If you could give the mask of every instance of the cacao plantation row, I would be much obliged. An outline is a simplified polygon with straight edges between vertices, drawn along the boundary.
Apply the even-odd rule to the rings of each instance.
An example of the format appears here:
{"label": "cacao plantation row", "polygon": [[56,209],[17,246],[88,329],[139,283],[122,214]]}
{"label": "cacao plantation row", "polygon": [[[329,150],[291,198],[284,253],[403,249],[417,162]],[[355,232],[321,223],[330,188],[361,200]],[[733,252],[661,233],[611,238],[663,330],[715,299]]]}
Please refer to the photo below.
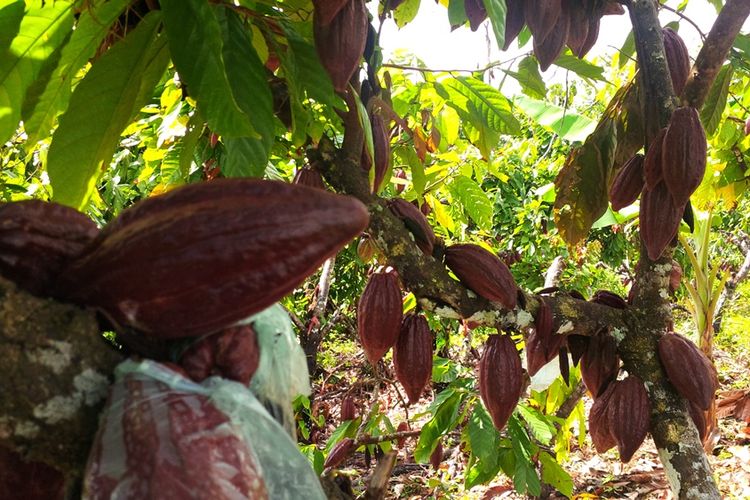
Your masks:
{"label": "cacao plantation row", "polygon": [[[32,2],[7,0],[0,10],[0,137],[3,141],[0,219],[0,357],[11,391],[0,391],[0,498],[25,499],[487,497],[513,489],[523,496],[589,496],[611,486],[572,468],[586,452],[586,433],[602,464],[615,456],[629,468],[609,471],[622,484],[655,448],[674,498],[712,499],[742,483],[716,485],[711,449],[729,450],[716,405],[730,379],[715,367],[712,324],[725,283],[734,291],[743,275],[730,275],[725,241],[709,244],[718,219],[739,237],[750,223],[742,212],[750,102],[747,37],[740,28],[750,14],[750,0],[718,2],[712,30],[689,19],[696,1],[679,3],[601,0],[470,0],[423,5],[414,0],[319,0],[291,2],[136,0]],[[432,70],[417,53],[390,52],[390,28],[406,29],[428,9],[439,8],[446,23],[428,34],[436,39],[462,27],[494,34],[487,58],[496,50],[512,52],[505,62],[478,61],[471,47],[456,47],[476,69]],[[677,25],[698,30],[703,50],[690,53]],[[633,31],[617,54],[610,55],[615,24]],[[750,395],[739,394],[732,415],[750,422]],[[518,92],[503,85],[508,76],[520,85]]]}

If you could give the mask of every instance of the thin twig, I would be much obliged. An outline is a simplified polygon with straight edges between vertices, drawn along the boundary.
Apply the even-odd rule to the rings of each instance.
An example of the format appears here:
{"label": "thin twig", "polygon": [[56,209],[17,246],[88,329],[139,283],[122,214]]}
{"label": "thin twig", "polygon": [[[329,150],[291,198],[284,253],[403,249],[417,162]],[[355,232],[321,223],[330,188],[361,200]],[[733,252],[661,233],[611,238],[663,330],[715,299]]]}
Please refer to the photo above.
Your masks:
{"label": "thin twig", "polygon": [[671,7],[665,4],[661,4],[661,8],[671,12],[691,24],[699,34],[702,40],[705,41],[706,36],[701,30],[697,24],[688,17],[682,13]]}

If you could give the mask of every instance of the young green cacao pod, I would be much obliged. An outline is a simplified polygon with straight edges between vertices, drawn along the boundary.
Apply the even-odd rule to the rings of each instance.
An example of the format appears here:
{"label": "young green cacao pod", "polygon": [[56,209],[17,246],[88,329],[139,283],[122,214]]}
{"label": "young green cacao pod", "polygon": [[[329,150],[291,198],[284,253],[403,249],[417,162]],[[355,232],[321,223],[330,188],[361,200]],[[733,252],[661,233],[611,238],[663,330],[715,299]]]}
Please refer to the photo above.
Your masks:
{"label": "young green cacao pod", "polygon": [[338,442],[331,450],[324,462],[323,467],[324,469],[336,467],[343,462],[354,449],[354,440],[347,437]]}
{"label": "young green cacao pod", "polygon": [[697,110],[693,107],[685,106],[676,109],[672,115],[664,137],[662,149],[662,166],[663,178],[666,186],[673,198],[676,206],[684,206],[702,181],[706,169],[707,146],[705,133]]}
{"label": "young green cacao pod", "polygon": [[631,159],[626,162],[617,174],[609,190],[609,196],[613,211],[618,211],[634,203],[643,189],[644,185],[644,175],[643,170],[644,156],[640,154],[636,154]]}
{"label": "young green cacao pod", "polygon": [[489,300],[498,302],[508,309],[516,308],[517,298],[517,287],[513,277],[509,270],[499,257],[480,246],[472,244],[458,244],[450,246],[445,249],[445,263],[455,274],[463,284],[479,295]]}
{"label": "young green cacao pod", "polygon": [[525,11],[525,19],[530,31],[535,39],[543,40],[553,31],[562,11],[562,0],[526,0]]}
{"label": "young green cacao pod", "polygon": [[397,379],[405,389],[410,404],[417,402],[432,376],[433,352],[432,336],[426,318],[420,314],[410,314],[404,317],[398,338],[394,346],[393,359]]}
{"label": "young green cacao pod", "polygon": [[359,301],[357,310],[358,332],[359,338],[370,364],[375,365],[396,342],[400,331],[403,316],[401,292],[397,275],[392,272],[378,272],[371,275]]}
{"label": "young green cacao pod", "polygon": [[313,21],[313,26],[315,45],[322,64],[329,74],[335,89],[341,92],[345,91],[350,79],[358,67],[366,45],[369,23],[364,0],[347,0],[327,25],[323,22],[327,19],[314,16]]}
{"label": "young green cacao pod", "polygon": [[484,5],[483,0],[465,0],[464,3],[465,13],[469,22],[471,31],[477,31],[482,22],[487,18],[487,12]]}
{"label": "young green cacao pod", "polygon": [[290,292],[325,261],[364,229],[369,219],[366,207],[355,199],[312,188],[282,182],[251,179],[218,179],[213,181],[181,187],[162,195],[144,200],[127,209],[103,230],[87,251],[59,276],[59,294],[74,302],[95,307],[103,311],[116,325],[132,327],[144,333],[163,338],[200,336],[229,326],[269,306]]}
{"label": "young green cacao pod", "polygon": [[606,290],[599,290],[595,292],[590,300],[590,302],[601,304],[610,307],[620,309],[626,309],[628,306],[626,300],[621,296],[613,292]]}
{"label": "young green cacao pod", "polygon": [[67,206],[38,200],[26,200],[0,204],[0,274],[31,293],[39,296],[52,295],[57,276],[76,259],[97,235],[98,229],[92,220],[85,215]]}
{"label": "young green cacao pod", "polygon": [[710,361],[700,349],[688,339],[680,335],[670,332],[661,337],[658,344],[659,358],[671,383],[682,396],[698,405],[702,410],[708,410],[714,398],[715,393],[719,386],[718,380],[715,369]]}
{"label": "young green cacao pod", "polygon": [[506,15],[505,36],[503,50],[507,50],[512,42],[516,39],[522,30],[525,24],[525,0],[506,0]]}
{"label": "young green cacao pod", "polygon": [[681,37],[673,30],[667,27],[662,30],[665,53],[669,71],[674,90],[676,95],[680,96],[688,78],[691,67],[687,48]]}
{"label": "young green cacao pod", "polygon": [[582,378],[587,388],[595,398],[602,394],[607,387],[617,376],[619,369],[619,360],[617,354],[616,343],[613,337],[605,331],[601,331],[596,335],[589,338],[589,342],[587,348],[580,361]]}
{"label": "young green cacao pod", "polygon": [[251,325],[239,325],[223,329],[219,332],[203,337],[191,345],[180,357],[179,364],[190,378],[197,382],[204,380],[210,376],[215,375],[247,385],[257,369],[260,361],[260,351],[255,332]]}
{"label": "young green cacao pod", "polygon": [[326,188],[323,178],[319,171],[315,168],[308,165],[297,171],[292,183],[325,190]]}
{"label": "young green cacao pod", "polygon": [[394,198],[388,201],[388,206],[392,213],[402,220],[407,229],[411,232],[418,247],[427,255],[432,255],[435,241],[435,235],[432,228],[421,210],[411,203],[401,198]]}
{"label": "young green cacao pod", "polygon": [[371,118],[371,126],[373,139],[374,155],[374,183],[373,192],[377,193],[380,189],[390,165],[391,155],[390,141],[387,127],[385,121],[381,115],[377,113],[372,113]]}
{"label": "young green cacao pod", "polygon": [[480,395],[497,429],[501,430],[506,424],[517,404],[523,389],[523,373],[520,358],[514,343],[509,335],[490,335],[485,345],[485,349],[480,360],[479,375],[479,381]]}
{"label": "young green cacao pod", "polygon": [[666,132],[666,128],[662,128],[649,145],[644,160],[643,171],[646,189],[652,189],[663,179],[662,158],[663,142]]}
{"label": "young green cacao pod", "polygon": [[588,423],[589,425],[588,430],[595,448],[598,453],[604,453],[618,444],[611,432],[611,427],[609,419],[608,406],[611,395],[614,388],[614,384],[610,384],[604,392],[600,396],[595,398],[594,402],[589,411]]}
{"label": "young green cacao pod", "polygon": [[535,36],[533,38],[533,45],[534,53],[539,62],[540,69],[545,72],[562,52],[565,47],[568,35],[570,23],[570,19],[567,11],[563,10],[560,13],[552,30],[546,37],[542,38]]}
{"label": "young green cacao pod", "polygon": [[343,421],[354,420],[356,417],[356,409],[354,401],[351,396],[346,396],[342,400],[340,408],[340,418],[343,423]]}
{"label": "young green cacao pod", "polygon": [[642,194],[639,215],[641,237],[647,249],[648,256],[652,260],[657,260],[662,254],[665,248],[671,243],[678,231],[685,207],[676,205],[664,182],[659,182],[653,189],[645,188]]}
{"label": "young green cacao pod", "polygon": [[642,380],[636,376],[630,375],[624,379],[613,383],[613,389],[607,406],[608,420],[612,437],[616,440],[621,461],[625,463],[629,461],[640,446],[648,433],[650,418],[650,402]]}

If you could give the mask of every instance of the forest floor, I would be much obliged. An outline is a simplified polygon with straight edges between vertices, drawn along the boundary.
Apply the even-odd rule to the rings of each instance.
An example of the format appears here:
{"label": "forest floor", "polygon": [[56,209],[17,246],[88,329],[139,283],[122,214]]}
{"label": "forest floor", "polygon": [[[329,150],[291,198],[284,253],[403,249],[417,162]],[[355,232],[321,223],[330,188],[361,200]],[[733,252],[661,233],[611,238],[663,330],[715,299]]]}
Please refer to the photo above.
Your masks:
{"label": "forest floor", "polygon": [[[571,445],[570,454],[562,466],[571,476],[575,485],[573,499],[611,498],[644,499],[671,499],[672,495],[653,443],[649,437],[629,463],[621,465],[615,448],[602,455],[596,454],[588,435],[580,448],[576,439]],[[750,373],[750,359],[719,350],[716,355],[723,386],[718,396],[720,437],[709,457],[723,497],[729,499],[750,499],[750,424],[734,417],[735,406],[744,399],[745,417],[750,421],[750,398],[746,381]],[[501,473],[490,483],[467,490],[462,486],[468,454],[461,450],[459,432],[447,438],[443,461],[436,472],[429,464],[415,464],[413,454],[416,438],[409,439],[398,452],[397,461],[389,479],[387,498],[514,499],[531,498],[515,493],[511,479]],[[359,414],[372,406],[372,382],[362,370],[366,363],[357,348],[337,357],[336,368],[323,377],[323,385],[316,384],[317,411],[326,416],[326,428],[316,431],[311,439],[322,447],[338,422],[338,407],[343,391],[353,396]],[[365,490],[377,461],[357,451],[340,468],[340,474],[350,480],[355,493]],[[390,408],[388,416],[395,427],[404,417],[404,411],[394,385],[387,384],[376,395],[382,408]],[[426,392],[421,401],[409,409],[412,416],[426,410],[432,398]],[[566,498],[553,490],[538,498]],[[587,414],[592,399],[583,396]],[[354,390],[350,389],[352,380],[358,380]],[[413,429],[421,423],[412,421]]]}

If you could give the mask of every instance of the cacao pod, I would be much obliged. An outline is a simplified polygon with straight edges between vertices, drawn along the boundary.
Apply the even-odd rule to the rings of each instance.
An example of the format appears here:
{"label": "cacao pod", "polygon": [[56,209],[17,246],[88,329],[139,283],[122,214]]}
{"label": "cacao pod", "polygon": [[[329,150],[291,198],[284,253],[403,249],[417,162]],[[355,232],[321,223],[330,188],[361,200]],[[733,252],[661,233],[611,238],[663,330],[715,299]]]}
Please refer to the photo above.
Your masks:
{"label": "cacao pod", "polygon": [[[401,432],[405,432],[409,430],[409,426],[407,422],[401,422],[397,427],[396,432],[401,433]],[[406,443],[407,437],[399,437],[397,440],[397,447],[401,449],[402,448],[404,447]]]}
{"label": "cacao pod", "polygon": [[505,426],[516,406],[523,390],[523,373],[520,358],[514,343],[509,335],[490,335],[486,343],[484,351],[480,360],[479,375],[479,381],[480,395],[491,417],[496,428],[500,430]]}
{"label": "cacao pod", "polygon": [[480,246],[472,244],[457,244],[445,248],[445,263],[464,285],[479,295],[489,300],[498,302],[508,309],[515,309],[517,302],[517,287],[513,277],[509,270],[499,257]]}
{"label": "cacao pod", "polygon": [[487,12],[484,5],[483,0],[465,0],[464,3],[465,13],[469,22],[471,31],[477,31],[482,22],[487,18]]}
{"label": "cacao pod", "polygon": [[582,59],[594,46],[598,38],[600,27],[600,16],[589,17],[588,21],[587,36],[585,40],[578,50],[577,56]]}
{"label": "cacao pod", "polygon": [[676,206],[673,198],[668,191],[664,182],[660,182],[652,189],[644,189],[641,199],[639,219],[641,238],[646,246],[648,255],[651,260],[657,260],[662,254],[665,248],[672,242],[678,231],[684,210],[684,206]]}
{"label": "cacao pod", "polygon": [[676,95],[680,96],[690,73],[691,66],[687,48],[681,37],[673,30],[667,27],[662,30],[666,59],[673,87]]}
{"label": "cacao pod", "polygon": [[358,256],[363,263],[366,263],[370,261],[374,258],[376,252],[376,248],[374,243],[369,236],[362,236],[359,241],[357,247],[357,252]]}
{"label": "cacao pod", "polygon": [[439,469],[440,464],[443,459],[443,449],[442,444],[439,440],[437,444],[431,455],[429,460],[431,465],[435,470]]}
{"label": "cacao pod", "polygon": [[369,23],[364,0],[347,0],[337,13],[327,25],[318,17],[314,15],[313,22],[314,40],[321,62],[331,78],[334,88],[341,93],[345,91],[350,79],[358,67],[366,45]]}
{"label": "cacao pod", "polygon": [[65,496],[65,478],[63,473],[41,462],[26,462],[20,454],[0,446],[0,498],[8,500],[64,500]]}
{"label": "cacao pod", "polygon": [[435,235],[432,228],[421,210],[409,202],[401,198],[394,198],[388,201],[388,206],[392,213],[401,220],[414,237],[414,241],[424,254],[428,255],[432,255],[435,241]]}
{"label": "cacao pod", "polygon": [[251,179],[219,179],[210,182],[180,187],[166,194],[141,201],[125,211],[102,231],[89,250],[59,277],[59,294],[75,302],[100,308],[116,325],[127,326],[164,338],[198,336],[217,331],[269,306],[294,289],[324,261],[364,229],[368,221],[367,209],[358,200],[316,189],[282,182]]}
{"label": "cacao pod", "polygon": [[539,307],[535,319],[535,330],[544,350],[545,356],[549,361],[555,357],[558,353],[565,340],[565,336],[556,334],[553,330],[553,320],[552,311],[548,304],[543,297],[539,297]]}
{"label": "cacao pod", "polygon": [[562,11],[562,0],[526,0],[525,13],[525,19],[530,31],[535,39],[543,40],[550,34],[555,26]]}
{"label": "cacao pod", "polygon": [[583,48],[588,38],[589,20],[591,14],[588,10],[588,6],[579,0],[562,0],[563,9],[567,11],[569,18],[569,28],[566,43],[573,53],[581,59],[583,56]]}
{"label": "cacao pod", "polygon": [[336,467],[344,461],[353,450],[354,446],[354,440],[347,437],[338,442],[331,450],[324,462],[323,467],[324,469]]}
{"label": "cacao pod", "polygon": [[24,200],[0,205],[0,274],[14,282],[20,287],[35,295],[48,296],[54,294],[54,285],[59,274],[75,260],[97,235],[98,229],[91,219],[72,208],[60,204],[35,200]]}
{"label": "cacao pod", "polygon": [[688,408],[691,419],[695,425],[699,435],[699,439],[704,442],[707,432],[707,426],[706,415],[704,411],[695,403],[691,401],[688,401]]}
{"label": "cacao pod", "polygon": [[340,408],[340,418],[343,423],[343,421],[354,420],[356,417],[356,409],[354,401],[352,397],[348,396],[342,400]]}
{"label": "cacao pod", "polygon": [[632,204],[637,199],[644,187],[644,174],[643,170],[644,156],[640,154],[636,154],[629,160],[624,165],[617,174],[609,190],[609,196],[613,211],[618,211]]}
{"label": "cacao pod", "polygon": [[636,376],[630,375],[624,379],[613,383],[613,389],[607,405],[608,420],[612,437],[616,440],[621,461],[625,463],[629,461],[640,446],[648,433],[650,418],[650,404],[647,393],[642,380]]}
{"label": "cacao pod", "polygon": [[315,168],[311,166],[306,166],[298,170],[292,183],[325,190],[326,188],[323,178],[319,171]]}
{"label": "cacao pod", "polygon": [[750,135],[750,118],[748,118],[745,123],[744,130],[744,132],[746,136]]}
{"label": "cacao pod", "polygon": [[589,426],[588,430],[595,448],[600,454],[605,452],[617,445],[617,442],[611,433],[611,427],[609,419],[608,404],[615,385],[611,383],[608,387],[599,397],[595,398],[594,402],[589,411],[589,416],[588,420]]}
{"label": "cacao pod", "polygon": [[610,307],[620,309],[626,309],[628,305],[625,299],[619,295],[613,292],[606,290],[597,290],[594,294],[590,300],[590,302],[601,304]]}
{"label": "cacao pod", "polygon": [[370,119],[373,139],[374,157],[374,179],[373,192],[378,193],[388,170],[390,165],[391,155],[390,141],[385,121],[379,113],[372,113]]}
{"label": "cacao pod", "polygon": [[663,142],[666,131],[664,127],[654,138],[649,145],[644,160],[643,171],[646,189],[653,189],[663,178],[662,160]]}
{"label": "cacao pod", "polygon": [[619,360],[617,356],[617,347],[614,338],[605,331],[601,331],[589,339],[588,346],[580,361],[581,371],[582,378],[587,388],[595,398],[602,394],[606,388],[617,376],[619,369]]}
{"label": "cacao pod", "polygon": [[525,0],[506,0],[506,15],[505,36],[503,50],[507,50],[512,42],[516,39],[522,30],[525,24]]}
{"label": "cacao pod", "polygon": [[[394,172],[393,177],[400,180],[405,181],[407,180],[406,173],[401,169],[395,169]],[[395,189],[397,194],[401,194],[405,188],[405,184],[400,182],[395,182],[396,186]]]}
{"label": "cacao pod", "polygon": [[397,379],[405,389],[410,405],[418,401],[425,387],[431,378],[433,360],[432,337],[427,320],[423,315],[415,314],[410,314],[404,317],[398,338],[394,346],[393,359]]}
{"label": "cacao pod", "polygon": [[566,335],[566,343],[571,355],[574,365],[577,365],[585,352],[588,348],[589,338],[585,336],[573,334]]}
{"label": "cacao pod", "polygon": [[248,385],[258,367],[260,359],[260,351],[255,332],[251,325],[241,325],[222,329],[224,330],[200,339],[190,346],[181,357],[179,364],[192,380],[199,382],[210,376],[215,375],[238,382],[244,385]]}
{"label": "cacao pod", "polygon": [[358,332],[360,342],[370,363],[374,366],[397,341],[403,318],[401,293],[397,275],[392,272],[379,272],[371,275],[359,301],[357,310]]}
{"label": "cacao pod", "polygon": [[566,385],[570,385],[570,368],[567,347],[563,345],[559,350],[558,356],[559,368],[561,376]]}
{"label": "cacao pod", "polygon": [[342,8],[346,5],[349,0],[313,0],[314,12],[314,16],[322,26],[328,26],[333,20]]}
{"label": "cacao pod", "polygon": [[662,166],[663,178],[666,186],[673,198],[676,206],[684,207],[691,195],[700,184],[705,173],[707,152],[707,145],[705,133],[697,110],[693,107],[685,106],[676,109],[672,115],[664,137],[662,149]]}
{"label": "cacao pod", "polygon": [[661,337],[658,344],[659,358],[671,383],[684,398],[695,403],[703,410],[708,410],[713,402],[715,393],[719,386],[718,380],[714,366],[702,351],[688,339],[675,333],[670,332]]}
{"label": "cacao pod", "polygon": [[[533,376],[544,366],[557,356],[557,351],[550,354],[547,353],[547,346],[540,338],[538,331],[533,331],[526,337],[524,351],[525,349],[527,370],[529,376]],[[563,339],[565,338],[562,336],[554,335]]]}
{"label": "cacao pod", "polygon": [[545,72],[562,52],[565,46],[568,35],[570,23],[568,11],[561,11],[553,28],[549,34],[543,38],[533,36],[533,45],[534,53],[539,62],[540,69]]}
{"label": "cacao pod", "polygon": [[683,272],[682,268],[678,262],[673,260],[672,263],[672,268],[670,272],[669,281],[669,285],[670,291],[675,292],[679,289]]}

